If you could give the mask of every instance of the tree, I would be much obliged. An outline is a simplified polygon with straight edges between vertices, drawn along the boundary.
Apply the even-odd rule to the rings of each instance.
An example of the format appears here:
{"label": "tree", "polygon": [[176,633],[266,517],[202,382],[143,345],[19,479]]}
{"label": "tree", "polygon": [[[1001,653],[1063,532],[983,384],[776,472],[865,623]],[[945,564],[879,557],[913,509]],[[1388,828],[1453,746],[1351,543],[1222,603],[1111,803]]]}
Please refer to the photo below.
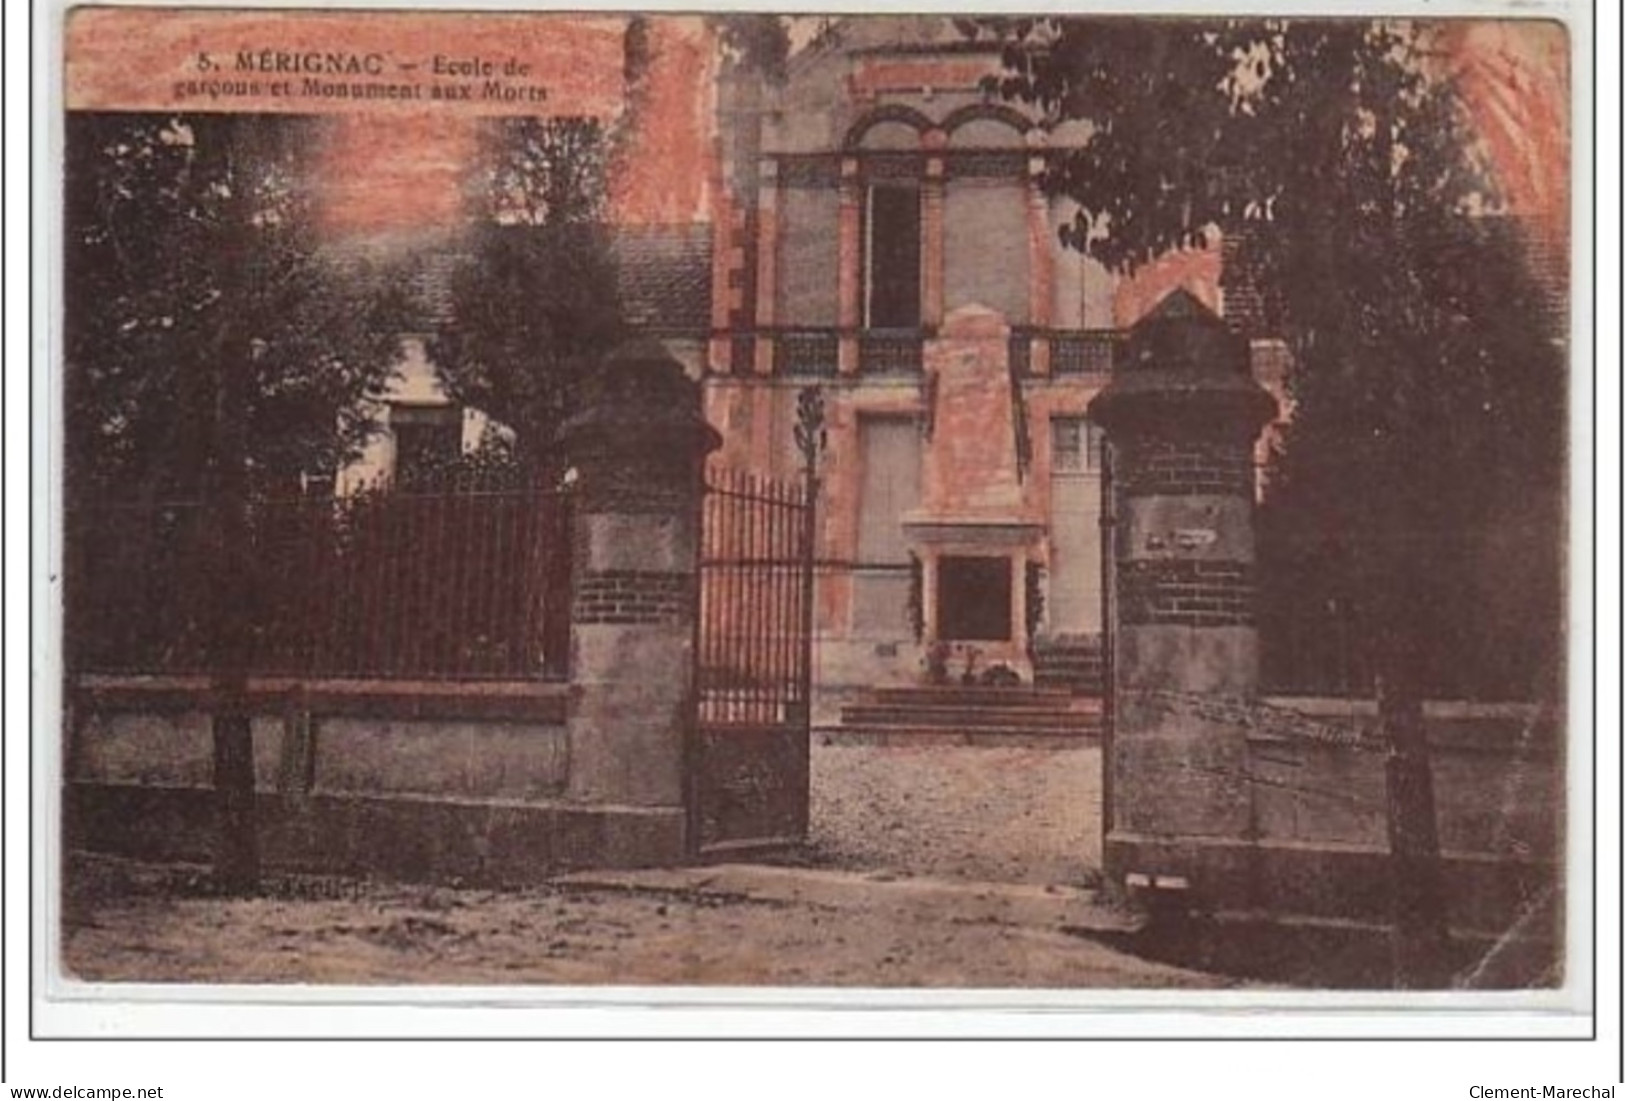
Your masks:
{"label": "tree", "polygon": [[[1121,273],[1167,252],[1228,238],[1242,242],[1295,358],[1289,389],[1296,408],[1272,469],[1269,511],[1276,534],[1339,552],[1320,559],[1361,608],[1390,752],[1390,835],[1395,856],[1396,975],[1403,984],[1434,983],[1445,931],[1421,700],[1425,687],[1463,657],[1451,640],[1493,628],[1472,616],[1486,594],[1462,588],[1463,562],[1516,508],[1523,538],[1488,571],[1501,586],[1517,561],[1543,602],[1523,607],[1496,629],[1525,638],[1531,621],[1562,624],[1557,588],[1565,450],[1565,360],[1493,179],[1428,25],[1324,20],[1045,20],[985,20],[966,30],[1007,43],[1000,93],[1038,105],[1050,123],[1082,118],[1093,126],[1088,142],[1051,162],[1043,186],[1080,204],[1063,239]],[[1561,626],[1531,648],[1555,665]],[[1436,595],[1451,586],[1460,594],[1446,606]]]}
{"label": "tree", "polygon": [[535,478],[557,463],[553,434],[579,401],[582,382],[623,335],[615,265],[606,223],[608,149],[602,128],[593,120],[524,118],[493,121],[482,136],[480,169],[469,192],[469,223],[448,281],[447,315],[429,351],[452,398],[488,413],[515,433],[515,460]]}
{"label": "tree", "polygon": [[[102,517],[117,503],[200,499],[204,549],[200,630],[212,672],[214,764],[219,829],[215,873],[223,889],[252,890],[258,876],[252,741],[247,693],[257,623],[251,525],[254,503],[292,475],[332,468],[366,436],[361,399],[377,391],[392,368],[398,331],[384,293],[325,253],[301,150],[313,146],[314,121],[235,115],[169,116],[75,114],[68,121],[65,301],[66,478],[69,506]],[[116,528],[100,536],[116,540],[127,534]]]}
{"label": "tree", "polygon": [[317,119],[242,116],[71,113],[66,142],[65,303],[66,475],[87,494],[187,496],[198,491],[211,460],[206,426],[214,423],[216,367],[227,360],[238,365],[248,464],[261,491],[305,473],[330,473],[357,451],[371,429],[363,400],[381,393],[398,351],[399,303],[384,273],[335,251],[321,231],[307,153],[322,137]]}
{"label": "tree", "polygon": [[[707,15],[707,22],[713,28],[721,54],[729,64],[756,74],[774,83],[783,83],[792,49],[789,25],[792,17],[766,12],[730,12]],[[827,30],[830,21],[826,18],[822,26]]]}

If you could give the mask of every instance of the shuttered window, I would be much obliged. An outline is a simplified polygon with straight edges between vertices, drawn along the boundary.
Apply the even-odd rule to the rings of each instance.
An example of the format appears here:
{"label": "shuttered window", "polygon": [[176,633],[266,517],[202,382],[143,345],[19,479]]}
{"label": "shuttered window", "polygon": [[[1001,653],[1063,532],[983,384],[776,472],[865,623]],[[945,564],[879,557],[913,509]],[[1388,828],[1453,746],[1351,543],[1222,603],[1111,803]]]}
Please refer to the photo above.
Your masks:
{"label": "shuttered window", "polygon": [[1029,239],[1026,186],[1022,181],[966,179],[950,180],[946,189],[944,227],[944,302],[948,311],[973,303],[999,311],[1012,325],[1029,321]]}
{"label": "shuttered window", "polygon": [[1056,417],[1051,422],[1052,469],[1057,473],[1095,472],[1099,467],[1100,436],[1098,428],[1084,417]]}
{"label": "shuttered window", "polygon": [[834,326],[838,319],[838,204],[836,192],[829,188],[786,188],[782,194],[779,257],[777,317],[786,325]]}
{"label": "shuttered window", "polygon": [[913,632],[908,611],[909,583],[909,553],[902,526],[902,517],[919,503],[921,439],[914,419],[890,418],[863,418],[858,429],[863,472],[860,486],[857,556],[853,572],[853,629],[902,639]]}

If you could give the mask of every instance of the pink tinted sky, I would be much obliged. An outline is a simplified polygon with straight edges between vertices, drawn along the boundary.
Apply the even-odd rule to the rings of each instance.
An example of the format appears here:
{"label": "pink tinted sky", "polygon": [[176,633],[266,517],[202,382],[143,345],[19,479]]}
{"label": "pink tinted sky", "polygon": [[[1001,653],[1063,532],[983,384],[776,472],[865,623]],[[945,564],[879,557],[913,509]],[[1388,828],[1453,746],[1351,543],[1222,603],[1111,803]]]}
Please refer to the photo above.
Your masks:
{"label": "pink tinted sky", "polygon": [[[462,191],[475,150],[478,128],[488,120],[472,112],[430,111],[398,115],[351,114],[343,116],[325,153],[324,192],[329,223],[342,232],[361,234],[446,228],[456,226]],[[611,213],[618,224],[687,223],[708,219],[716,179],[708,90],[713,84],[715,59],[697,19],[671,18],[651,22],[651,62],[646,73],[635,131],[623,145],[632,153],[612,170]],[[626,99],[621,89],[608,110],[583,110],[611,122]],[[605,78],[602,70],[592,77],[578,71],[571,81],[590,84],[596,92]],[[620,83],[621,63],[617,56],[607,78]]]}
{"label": "pink tinted sky", "polygon": [[[1569,145],[1567,39],[1562,27],[1552,22],[1482,20],[1443,24],[1443,44],[1462,82],[1472,114],[1513,209],[1539,221],[1551,244],[1561,246],[1567,227]],[[463,176],[473,150],[475,120],[466,114],[424,113],[404,116],[348,115],[332,151],[327,185],[331,222],[347,231],[363,233],[445,227],[456,223]],[[707,110],[714,63],[695,20],[656,20],[656,56],[635,147],[638,152],[615,173],[615,218],[623,223],[686,222],[706,219],[715,168],[709,141],[694,142],[694,135],[711,135]],[[1167,256],[1123,282],[1114,306],[1115,322],[1128,325],[1175,286],[1184,286],[1209,303],[1218,306],[1218,256],[1212,249]]]}
{"label": "pink tinted sky", "polygon": [[[1570,158],[1568,39],[1562,25],[1550,21],[1462,20],[1438,24],[1444,54],[1460,82],[1468,107],[1511,210],[1530,219],[1545,246],[1565,256],[1569,222],[1569,180]],[[1114,324],[1129,326],[1175,287],[1185,287],[1216,310],[1219,305],[1219,254],[1215,248],[1171,254],[1145,267],[1120,285],[1114,301]]]}
{"label": "pink tinted sky", "polygon": [[[481,104],[350,104],[292,99],[174,101],[176,82],[195,75],[200,51],[227,59],[244,47],[322,51],[341,41],[349,51],[376,50],[395,60],[426,62],[435,55],[524,58],[550,85],[549,111],[614,119],[625,107],[621,17],[513,13],[287,13],[79,8],[68,23],[66,91],[70,108],[335,111],[341,121],[324,149],[327,165],[323,185],[330,224],[344,232],[366,234],[454,227],[480,117],[534,111]],[[1561,25],[1548,21],[1463,20],[1436,24],[1512,208],[1541,224],[1551,246],[1566,246],[1570,164],[1568,41]],[[612,212],[622,223],[691,222],[717,217],[717,171],[710,110],[716,63],[699,18],[654,16],[650,21],[652,55],[638,128],[626,145],[636,153],[616,169]],[[1210,250],[1169,256],[1124,283],[1114,312],[1126,324],[1177,284],[1214,303],[1217,296],[1217,257]]]}

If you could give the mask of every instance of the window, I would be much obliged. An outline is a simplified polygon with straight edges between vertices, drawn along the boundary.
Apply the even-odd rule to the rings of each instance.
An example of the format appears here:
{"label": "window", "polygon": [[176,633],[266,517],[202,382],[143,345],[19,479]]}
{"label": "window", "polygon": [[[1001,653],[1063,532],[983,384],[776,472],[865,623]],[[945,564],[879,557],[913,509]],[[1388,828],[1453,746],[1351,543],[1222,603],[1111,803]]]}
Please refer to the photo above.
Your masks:
{"label": "window", "polygon": [[890,329],[917,329],[921,322],[921,214],[919,189],[911,184],[874,185],[868,188],[865,206],[864,263],[864,322],[869,328]]}
{"label": "window", "polygon": [[853,629],[900,640],[913,633],[909,615],[910,555],[902,520],[920,501],[921,439],[915,420],[866,416],[859,419],[859,448],[862,467],[858,501],[857,559],[853,576]]}
{"label": "window", "polygon": [[1027,186],[1023,179],[953,177],[946,183],[943,225],[944,308],[947,313],[972,303],[999,312],[1010,324],[1021,325],[1030,321],[1030,236]]}
{"label": "window", "polygon": [[1102,437],[1098,427],[1085,417],[1058,417],[1051,420],[1051,448],[1052,470],[1057,473],[1098,472]]}
{"label": "window", "polygon": [[792,326],[835,326],[839,318],[838,299],[839,267],[837,224],[838,220],[837,194],[832,186],[818,187],[786,187],[782,194],[777,289],[777,315],[780,322]]}
{"label": "window", "polygon": [[460,410],[453,406],[423,406],[393,405],[390,410],[389,426],[395,443],[394,486],[401,491],[417,491],[433,488],[446,480],[461,455],[462,427]]}

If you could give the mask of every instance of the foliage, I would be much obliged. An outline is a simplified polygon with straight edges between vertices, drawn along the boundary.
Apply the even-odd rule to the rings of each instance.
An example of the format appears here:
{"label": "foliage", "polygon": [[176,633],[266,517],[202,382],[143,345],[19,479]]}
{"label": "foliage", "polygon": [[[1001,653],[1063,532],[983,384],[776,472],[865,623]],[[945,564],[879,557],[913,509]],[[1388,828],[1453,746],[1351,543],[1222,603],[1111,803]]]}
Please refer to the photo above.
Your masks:
{"label": "foliage", "polygon": [[447,314],[429,351],[452,398],[486,412],[516,433],[515,451],[521,464],[536,466],[548,463],[556,429],[577,403],[583,379],[623,336],[615,267],[606,226],[606,142],[599,126],[589,119],[524,119],[493,121],[482,142],[482,170],[470,198],[471,225],[450,278]]}
{"label": "foliage", "polygon": [[482,134],[479,170],[470,200],[470,211],[478,221],[534,226],[594,224],[606,219],[607,147],[602,127],[594,118],[516,118],[493,121]]}
{"label": "foliage", "polygon": [[1046,606],[1046,598],[1045,568],[1041,563],[1028,562],[1024,573],[1026,628],[1028,639],[1036,638],[1044,621]]}
{"label": "foliage", "polygon": [[[527,487],[527,473],[520,460],[512,433],[489,423],[473,448],[452,453],[424,456],[413,469],[409,480],[403,477],[404,473],[398,466],[394,480],[386,484],[397,491],[417,493],[483,493],[516,491]],[[381,487],[368,487],[374,493]]]}
{"label": "foliage", "polygon": [[1117,271],[1128,272],[1169,251],[1231,239],[1241,250],[1293,354],[1292,415],[1272,464],[1265,530],[1280,557],[1315,559],[1323,590],[1308,599],[1360,605],[1371,653],[1402,677],[1423,675],[1419,654],[1440,668],[1459,658],[1447,640],[1488,634],[1527,658],[1552,658],[1554,639],[1531,624],[1562,624],[1559,593],[1566,420],[1565,358],[1549,305],[1550,291],[1531,276],[1525,235],[1507,212],[1457,89],[1428,25],[1336,20],[1039,20],[982,21],[969,31],[1007,43],[1000,93],[1036,104],[1049,123],[1085,119],[1092,131],[1083,147],[1051,161],[1043,186],[1080,204],[1065,240]]}
{"label": "foliage", "polygon": [[910,549],[908,583],[905,609],[912,636],[917,644],[922,641],[924,632],[924,584],[923,563],[916,553]]}
{"label": "foliage", "polygon": [[305,151],[320,143],[319,122],[309,119],[216,115],[69,114],[66,133],[65,313],[66,467],[70,483],[107,489],[186,494],[196,490],[212,456],[220,401],[234,393],[244,428],[244,456],[259,486],[296,479],[302,473],[330,473],[360,447],[370,429],[362,399],[379,393],[396,354],[399,303],[383,271],[324,246]]}
{"label": "foliage", "polygon": [[723,54],[741,67],[758,73],[776,83],[784,81],[791,45],[785,16],[762,12],[730,12],[708,16]]}

